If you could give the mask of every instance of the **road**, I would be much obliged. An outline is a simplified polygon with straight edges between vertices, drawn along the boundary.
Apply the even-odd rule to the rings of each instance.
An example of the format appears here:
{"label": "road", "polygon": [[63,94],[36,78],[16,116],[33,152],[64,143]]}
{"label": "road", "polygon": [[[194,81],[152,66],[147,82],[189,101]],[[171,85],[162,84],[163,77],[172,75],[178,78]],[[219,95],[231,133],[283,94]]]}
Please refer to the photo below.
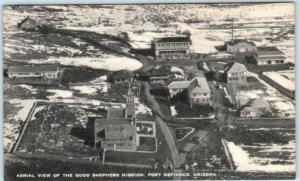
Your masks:
{"label": "road", "polygon": [[161,111],[159,106],[153,95],[150,94],[150,86],[148,82],[144,82],[143,84],[146,98],[148,102],[151,109],[153,110],[155,117],[156,122],[161,130],[166,141],[171,154],[171,158],[175,168],[179,168],[181,164],[181,158],[179,154],[178,150],[176,146],[175,141],[169,128],[165,122],[163,121],[164,117],[164,115]]}

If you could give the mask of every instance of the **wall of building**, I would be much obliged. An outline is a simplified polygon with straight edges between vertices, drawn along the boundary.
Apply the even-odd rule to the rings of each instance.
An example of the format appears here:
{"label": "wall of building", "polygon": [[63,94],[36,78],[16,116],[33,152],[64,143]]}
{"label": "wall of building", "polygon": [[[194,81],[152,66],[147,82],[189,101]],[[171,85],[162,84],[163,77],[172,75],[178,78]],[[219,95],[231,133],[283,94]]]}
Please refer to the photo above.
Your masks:
{"label": "wall of building", "polygon": [[155,53],[156,59],[190,59],[190,43],[188,42],[160,42],[155,44]]}
{"label": "wall of building", "polygon": [[245,42],[240,42],[242,43],[235,44],[233,45],[227,44],[226,49],[227,52],[239,53],[248,52],[254,52],[256,51],[256,47]]}
{"label": "wall of building", "polygon": [[38,77],[43,76],[50,79],[54,79],[58,78],[58,72],[56,71],[49,71],[47,72],[8,72],[8,76],[11,78],[18,78],[25,77],[23,78],[30,77]]}
{"label": "wall of building", "polygon": [[191,104],[210,104],[211,102],[210,94],[208,93],[189,93],[189,100]]}
{"label": "wall of building", "polygon": [[284,60],[282,59],[272,60],[271,57],[268,61],[268,59],[261,59],[257,58],[256,61],[257,61],[257,65],[271,65],[284,64]]}
{"label": "wall of building", "polygon": [[228,73],[227,76],[227,83],[235,84],[239,84],[246,83],[247,81],[247,76],[246,72],[240,72],[236,73]]}

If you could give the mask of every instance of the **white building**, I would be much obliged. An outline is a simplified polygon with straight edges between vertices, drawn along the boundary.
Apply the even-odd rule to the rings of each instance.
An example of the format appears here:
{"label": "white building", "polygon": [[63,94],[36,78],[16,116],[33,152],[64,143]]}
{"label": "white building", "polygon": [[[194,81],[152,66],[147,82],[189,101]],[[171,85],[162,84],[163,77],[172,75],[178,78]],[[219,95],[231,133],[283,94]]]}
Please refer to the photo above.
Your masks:
{"label": "white building", "polygon": [[212,103],[211,98],[211,93],[207,82],[205,78],[206,77],[200,76],[198,77],[196,77],[190,81],[175,81],[171,82],[168,86],[169,93],[171,98],[180,93],[186,90],[187,90],[188,96],[187,98],[189,103],[192,104],[210,104]]}
{"label": "white building", "polygon": [[257,52],[255,56],[254,55],[257,65],[271,65],[284,64],[285,62],[285,57],[283,52],[281,51],[276,47],[275,47],[269,46],[271,47],[259,47],[257,48]]}
{"label": "white building", "polygon": [[155,38],[153,42],[154,49],[155,53],[155,58],[157,59],[161,59],[165,60],[168,59],[190,59],[190,47],[191,41],[189,37],[184,36],[181,36],[177,37],[169,37]]}
{"label": "white building", "polygon": [[59,69],[59,65],[47,65],[43,64],[45,65],[33,65],[27,66],[29,65],[21,66],[16,66],[8,67],[8,77],[11,78],[41,78],[52,79],[56,79],[60,78],[61,74],[61,70]]}

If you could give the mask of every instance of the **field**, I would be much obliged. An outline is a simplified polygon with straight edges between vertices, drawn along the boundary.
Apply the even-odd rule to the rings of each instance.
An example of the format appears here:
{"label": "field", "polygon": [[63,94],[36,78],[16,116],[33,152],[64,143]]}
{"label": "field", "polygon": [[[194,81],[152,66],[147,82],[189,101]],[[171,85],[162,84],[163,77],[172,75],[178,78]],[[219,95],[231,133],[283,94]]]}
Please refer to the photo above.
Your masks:
{"label": "field", "polygon": [[93,148],[93,142],[91,141],[94,135],[93,132],[93,120],[89,118],[90,116],[101,117],[105,116],[105,111],[99,107],[80,105],[52,104],[44,104],[40,103],[36,108],[31,119],[29,120],[27,128],[16,151],[18,152],[36,155],[45,155],[61,157],[72,159],[90,159],[90,157],[95,156],[97,152]]}
{"label": "field", "polygon": [[295,138],[295,128],[253,128],[249,129],[238,128],[227,135],[228,139],[227,144],[231,153],[233,157],[234,162],[237,167],[237,171],[252,172],[262,170],[266,172],[285,172],[292,173],[296,171],[295,162],[296,155]]}
{"label": "field", "polygon": [[264,72],[263,74],[270,78],[271,79],[276,82],[281,86],[289,90],[294,91],[295,91],[295,71],[281,71],[279,72]]}

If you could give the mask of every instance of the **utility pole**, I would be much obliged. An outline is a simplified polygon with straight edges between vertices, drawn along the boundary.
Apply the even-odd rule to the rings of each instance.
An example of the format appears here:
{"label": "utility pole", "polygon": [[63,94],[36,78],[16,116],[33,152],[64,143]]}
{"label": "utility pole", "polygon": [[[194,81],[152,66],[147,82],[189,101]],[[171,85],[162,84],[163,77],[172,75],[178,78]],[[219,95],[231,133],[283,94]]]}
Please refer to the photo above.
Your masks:
{"label": "utility pole", "polygon": [[231,24],[231,28],[232,32],[231,30],[232,40],[231,40],[233,43],[234,39],[233,40],[234,37],[233,24],[234,19],[232,17],[231,21],[232,23]]}

